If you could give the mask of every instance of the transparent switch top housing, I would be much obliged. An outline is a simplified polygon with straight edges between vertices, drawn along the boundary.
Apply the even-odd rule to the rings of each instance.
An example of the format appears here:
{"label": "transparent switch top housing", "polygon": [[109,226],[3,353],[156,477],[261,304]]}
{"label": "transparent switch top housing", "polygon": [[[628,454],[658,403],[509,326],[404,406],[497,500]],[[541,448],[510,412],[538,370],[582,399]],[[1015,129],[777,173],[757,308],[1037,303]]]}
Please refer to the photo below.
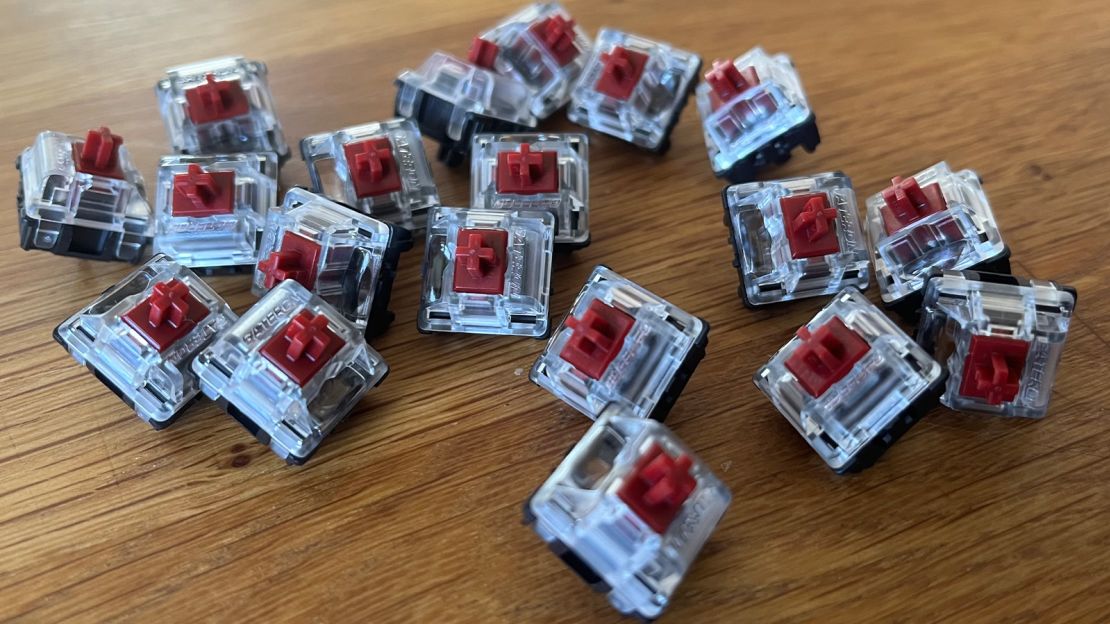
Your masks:
{"label": "transparent switch top housing", "polygon": [[967,269],[1007,253],[990,206],[977,174],[969,169],[953,173],[946,162],[941,162],[906,179],[894,178],[892,186],[866,199],[867,227],[878,285],[884,302],[893,303],[921,290],[930,269]]}
{"label": "transparent switch top housing", "polygon": [[830,467],[839,472],[857,471],[869,465],[932,406],[943,382],[943,371],[938,363],[856,289],[847,287],[807,324],[754,375],[755,384]]}
{"label": "transparent switch top housing", "polygon": [[380,355],[366,344],[361,331],[329,305],[293,280],[286,280],[272,289],[195,359],[193,367],[205,395],[214,400],[261,441],[289,463],[300,464],[310,458],[326,435],[351,412],[361,397],[385,377],[388,367]]}
{"label": "transparent switch top housing", "polygon": [[550,212],[555,218],[555,245],[562,248],[580,248],[589,244],[590,238],[588,215],[588,138],[583,134],[483,134],[475,137],[472,151],[471,182],[471,205],[477,208],[496,210],[540,210]]}
{"label": "transparent switch top housing", "polygon": [[404,70],[396,79],[398,90],[395,100],[395,114],[415,120],[423,134],[441,143],[438,158],[450,166],[462,164],[468,156],[473,135],[485,132],[513,132],[537,126],[537,119],[530,109],[534,93],[527,85],[509,76],[502,75],[442,52],[434,52],[418,70]]}
{"label": "transparent switch top housing", "polygon": [[917,341],[948,369],[949,376],[941,402],[952,409],[989,412],[1005,416],[1039,418],[1046,415],[1064,344],[1077,300],[1075,289],[1048,281],[1021,279],[1006,275],[945,271],[932,276],[927,280]]}
{"label": "transparent switch top housing", "polygon": [[[785,54],[768,55],[762,48],[757,47],[732,60],[717,61],[702,83],[695,90],[697,105],[702,120],[704,135],[713,171],[719,176],[726,175],[737,163],[755,157],[750,170],[788,158],[790,149],[799,143],[806,143],[801,136],[793,137],[799,128],[807,124],[815,126],[814,117],[798,74],[789,56]],[[785,153],[775,149],[768,151],[766,146],[784,142]],[[817,146],[806,144],[810,151]]]}
{"label": "transparent switch top housing", "polygon": [[621,612],[650,620],[661,614],[731,502],[731,491],[669,429],[654,421],[626,415],[618,409],[606,410],[525,505],[525,518],[550,548],[595,589],[607,592],[610,603]]}
{"label": "transparent switch top housing", "polygon": [[613,406],[632,417],[663,420],[704,354],[710,328],[707,322],[682,310],[604,266],[599,266],[593,271],[562,324],[556,329],[546,347],[532,367],[530,380],[594,420],[608,407]]}
{"label": "transparent switch top housing", "polygon": [[259,244],[268,209],[277,203],[277,159],[273,153],[244,153],[238,154],[203,156],[176,155],[162,157],[159,166],[155,206],[156,224],[154,247],[156,253],[164,253],[183,265],[196,268],[216,268],[252,265],[257,262]]}
{"label": "transparent switch top housing", "polygon": [[623,140],[645,149],[662,152],[669,146],[669,135],[695,83],[702,62],[696,54],[674,48],[667,44],[606,28],[601,31],[572,94],[567,114],[571,121]]}
{"label": "transparent switch top housing", "polygon": [[423,283],[418,325],[419,331],[506,335],[542,338],[549,333],[549,294],[552,269],[554,217],[548,212],[498,211],[441,207],[433,210],[429,219],[423,269]]}
{"label": "transparent switch top housing", "polygon": [[227,57],[188,64],[168,69],[164,78],[155,87],[163,120],[173,151],[186,154],[220,154],[244,152],[274,152],[282,162],[289,157],[289,148],[276,115],[272,96],[267,81],[267,69],[264,63],[239,57]]}
{"label": "transparent switch top housing", "polygon": [[258,263],[253,275],[252,292],[261,297],[277,284],[287,280],[295,281],[310,290],[371,336],[383,331],[392,319],[387,307],[400,253],[412,247],[411,234],[403,228],[379,221],[304,189],[292,188],[286,192],[282,205],[269,211],[261,243]]}
{"label": "transparent switch top housing", "polygon": [[195,356],[238,318],[215,291],[189,269],[163,255],[155,255],[142,266],[58,326],[53,334],[77,362],[86,366],[145,421],[157,429],[168,426],[199,394],[199,384],[190,367]]}
{"label": "transparent switch top housing", "polygon": [[122,138],[104,127],[90,131],[83,137],[48,131],[39,134],[32,145],[22,152],[17,162],[21,178],[17,199],[20,222],[20,242],[23,249],[42,249],[58,254],[94,259],[139,262],[154,230],[151,208],[146,200],[143,178],[133,163]]}
{"label": "transparent switch top housing", "polygon": [[559,3],[536,3],[525,8],[478,37],[471,50],[469,60],[475,64],[508,76],[528,86],[533,92],[530,110],[539,119],[546,119],[569,101],[572,87],[580,74],[590,51],[590,39],[565,9]]}
{"label": "transparent switch top housing", "polygon": [[370,123],[306,137],[300,142],[300,151],[308,169],[312,190],[337,200],[377,219],[396,224],[413,231],[422,231],[426,223],[428,209],[440,204],[438,192],[425,154],[420,132],[415,123],[407,119],[395,119]]}
{"label": "transparent switch top housing", "polygon": [[832,295],[849,285],[865,291],[869,278],[869,254],[858,220],[856,198],[849,178],[841,173],[824,173],[815,175],[765,182],[755,182],[727,187],[723,194],[727,222],[742,284],[739,292],[746,304],[754,306],[809,297]]}

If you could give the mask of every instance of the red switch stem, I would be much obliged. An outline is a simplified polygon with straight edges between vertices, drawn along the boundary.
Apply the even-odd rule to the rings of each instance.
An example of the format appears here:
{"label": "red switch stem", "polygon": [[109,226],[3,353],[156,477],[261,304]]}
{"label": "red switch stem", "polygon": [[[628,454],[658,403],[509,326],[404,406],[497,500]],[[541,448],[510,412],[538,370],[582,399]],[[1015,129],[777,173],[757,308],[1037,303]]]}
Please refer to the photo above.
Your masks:
{"label": "red switch stem", "polygon": [[673,459],[658,444],[654,444],[641,459],[618,491],[619,498],[650,527],[658,533],[664,533],[698,484],[690,471],[694,461],[685,453]]}
{"label": "red switch stem", "polygon": [[246,114],[250,111],[250,105],[241,83],[238,79],[222,80],[217,81],[214,74],[205,75],[205,82],[185,90],[186,112],[190,120],[195,124],[201,124],[231,119]]}
{"label": "red switch stem", "polygon": [[570,63],[579,55],[580,51],[575,44],[574,35],[575,20],[569,20],[560,15],[554,15],[530,26],[529,31],[538,38],[560,65],[564,66]]}
{"label": "red switch stem", "polygon": [[402,184],[399,170],[393,152],[392,144],[387,137],[379,137],[343,145],[344,154],[357,198],[362,198],[384,195],[401,190]]}
{"label": "red switch stem", "polygon": [[857,362],[869,352],[870,346],[858,333],[847,327],[839,317],[833,317],[811,332],[807,326],[803,326],[796,332],[801,343],[785,361],[785,365],[805,391],[816,398],[823,395],[830,387],[849,373]]}
{"label": "red switch stem", "polygon": [[838,252],[840,247],[836,229],[837,210],[830,205],[828,197],[824,192],[785,196],[779,201],[783,216],[785,234],[791,251],[792,258],[797,259],[819,257]]}
{"label": "red switch stem", "polygon": [[162,353],[187,334],[210,313],[209,309],[193,296],[187,284],[176,278],[155,284],[150,295],[130,310],[121,316],[122,320],[140,334],[148,343]]}
{"label": "red switch stem", "polygon": [[739,71],[732,60],[719,59],[714,62],[711,70],[705,74],[706,83],[710,86],[713,93],[720,102],[726,102],[761,82],[753,65]]}
{"label": "red switch stem", "polygon": [[610,51],[601,54],[600,59],[603,65],[599,78],[595,86],[596,91],[619,100],[627,100],[631,95],[639,81],[649,58],[647,54],[616,46]]}
{"label": "red switch stem", "polygon": [[947,209],[946,201],[938,183],[934,183],[921,187],[915,178],[894,177],[892,181],[892,185],[882,191],[882,197],[885,204],[881,212],[887,234],[891,234],[904,227],[925,217]]}
{"label": "red switch stem", "polygon": [[560,353],[560,358],[568,362],[583,374],[592,379],[600,379],[621,350],[625,339],[635,322],[634,317],[595,298],[580,317],[568,316],[565,323],[572,332]]}
{"label": "red switch stem", "polygon": [[289,323],[275,334],[260,350],[261,354],[302,387],[308,383],[342,347],[344,342],[329,326],[328,318],[322,314],[314,314],[308,310],[301,310]]}
{"label": "red switch stem", "polygon": [[75,143],[73,147],[75,169],[79,172],[104,177],[118,179],[124,179],[124,173],[119,158],[119,150],[124,140],[118,135],[113,134],[107,127],[101,127],[97,129],[89,130],[84,141]]}
{"label": "red switch stem", "polygon": [[453,288],[454,292],[460,293],[498,295],[503,294],[505,286],[504,281],[507,265],[506,261],[508,237],[507,230],[484,228],[461,228],[458,233],[456,241]]}
{"label": "red switch stem", "polygon": [[498,153],[496,176],[496,188],[498,193],[529,195],[558,192],[560,184],[559,178],[558,155],[554,150],[533,151],[529,143],[520,144],[519,151],[503,151]]}
{"label": "red switch stem", "polygon": [[234,195],[235,173],[231,171],[205,171],[199,164],[188,164],[186,172],[174,175],[172,185],[171,214],[175,217],[203,217],[222,214],[231,214],[234,210]]}

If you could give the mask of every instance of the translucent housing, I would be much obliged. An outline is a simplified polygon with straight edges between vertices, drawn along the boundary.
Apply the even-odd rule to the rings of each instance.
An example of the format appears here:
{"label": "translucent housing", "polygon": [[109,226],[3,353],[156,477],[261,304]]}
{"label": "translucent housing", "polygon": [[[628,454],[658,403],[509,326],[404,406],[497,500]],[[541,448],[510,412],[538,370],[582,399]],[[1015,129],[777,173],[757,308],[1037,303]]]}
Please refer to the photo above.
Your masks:
{"label": "translucent housing", "polygon": [[151,208],[146,201],[143,178],[133,163],[122,139],[105,128],[89,131],[85,138],[49,131],[40,133],[31,146],[22,152],[17,162],[21,177],[17,198],[22,249],[46,249],[58,254],[99,259],[139,262],[154,230]]}
{"label": "translucent housing", "polygon": [[404,70],[397,79],[398,92],[395,101],[396,115],[414,119],[424,134],[442,143],[439,158],[449,165],[459,164],[463,155],[467,153],[474,134],[481,132],[516,131],[524,127],[535,127],[537,120],[530,110],[533,93],[524,83],[461,60],[443,52],[434,52],[418,70]]}
{"label": "translucent housing", "polygon": [[916,340],[946,366],[949,376],[941,401],[951,409],[981,411],[1008,416],[1039,418],[1046,414],[1069,325],[1077,300],[1075,290],[1049,281],[1023,280],[1009,276],[951,271],[931,277],[926,284],[922,317]]}
{"label": "translucent housing", "polygon": [[193,367],[205,395],[217,402],[256,437],[289,463],[301,464],[313,454],[323,439],[354,407],[362,396],[385,377],[388,367],[380,355],[366,344],[360,330],[330,306],[294,281],[288,279],[272,289],[195,359]]}
{"label": "translucent housing", "polygon": [[546,212],[494,211],[440,207],[433,210],[429,219],[423,269],[423,286],[417,327],[423,332],[448,332],[543,337],[548,333],[549,295],[552,266],[554,217]]}
{"label": "translucent housing", "polygon": [[400,252],[411,247],[411,237],[407,230],[377,220],[334,202],[325,197],[300,188],[287,190],[282,206],[269,210],[260,248],[259,261],[254,273],[252,292],[260,297],[281,281],[294,280],[309,289],[360,328],[373,330],[375,320],[387,315],[386,324],[392,317],[386,310]]}
{"label": "translucent housing", "polygon": [[530,380],[595,420],[606,407],[615,406],[630,416],[662,420],[702,358],[708,339],[709,323],[680,309],[604,266],[594,269],[562,324],[556,329],[546,347],[532,367]]}
{"label": "translucent housing", "polygon": [[669,45],[604,27],[599,32],[598,38],[572,94],[567,114],[571,121],[651,150],[663,151],[668,144],[669,135],[694,84],[701,64],[700,58],[693,53],[673,48]]}
{"label": "translucent housing", "polygon": [[555,245],[569,247],[584,247],[590,240],[588,216],[588,138],[583,134],[483,134],[475,136],[471,164],[471,205],[477,208],[497,210],[539,210],[549,212],[555,216]]}
{"label": "translucent housing", "polygon": [[533,92],[530,109],[539,120],[547,118],[569,101],[571,90],[583,67],[590,50],[590,42],[584,31],[576,25],[569,13],[559,3],[538,3],[530,5],[481,35],[480,39],[494,45],[494,60],[490,68],[528,86]]}
{"label": "translucent housing", "polygon": [[156,253],[164,253],[185,266],[200,268],[231,267],[256,264],[258,257],[258,247],[268,209],[277,203],[277,159],[273,153],[245,153],[241,154],[202,156],[175,155],[162,157],[159,166],[155,207],[156,221],[154,248]]}
{"label": "translucent housing", "polygon": [[761,148],[777,140],[804,123],[813,115],[799,77],[789,56],[785,54],[769,55],[759,46],[730,61],[717,62],[706,80],[696,87],[695,94],[710,160],[715,173],[721,175],[739,161],[759,152]]}
{"label": "translucent housing", "polygon": [[333,198],[377,219],[396,224],[413,231],[422,231],[426,223],[428,209],[441,203],[425,152],[419,128],[409,119],[394,119],[381,122],[374,122],[304,138],[300,144],[301,154],[307,166],[313,190]]}
{"label": "translucent housing", "polygon": [[[953,173],[946,162],[941,162],[916,174],[910,179],[895,178],[895,186],[866,199],[867,225],[877,282],[884,302],[892,303],[921,290],[930,268],[962,270],[1004,254],[1005,248],[988,201],[977,174],[969,169]],[[910,216],[900,216],[892,210],[893,202],[909,203]],[[907,193],[901,190],[910,184],[919,191]]]}
{"label": "translucent housing", "polygon": [[830,467],[841,472],[865,467],[854,463],[863,455],[871,460],[903,432],[924,410],[922,404],[942,382],[941,366],[855,288],[845,288],[763,366],[754,374],[754,382]]}
{"label": "translucent housing", "polygon": [[176,153],[193,154],[222,154],[242,152],[274,152],[282,162],[289,157],[289,148],[276,115],[267,79],[267,69],[264,63],[237,57],[226,57],[169,68],[164,78],[158,82],[155,89],[162,118],[168,134],[171,147]]}
{"label": "translucent housing", "polygon": [[606,592],[612,605],[623,613],[651,619],[661,614],[732,500],[730,490],[670,430],[655,421],[625,415],[619,410],[608,410],[590,428],[528,502],[524,513],[538,535],[594,588]]}
{"label": "translucent housing", "polygon": [[238,318],[219,295],[189,269],[162,255],[155,255],[142,266],[58,326],[53,334],[78,363],[86,366],[145,421],[158,429],[168,426],[199,394],[198,381],[189,367],[195,356]]}
{"label": "translucent housing", "polygon": [[824,173],[815,175],[767,182],[755,182],[728,187],[723,194],[727,221],[741,279],[741,295],[750,306],[838,293],[845,286],[853,286],[865,291],[869,278],[867,246],[858,221],[856,200],[850,179],[841,173]]}

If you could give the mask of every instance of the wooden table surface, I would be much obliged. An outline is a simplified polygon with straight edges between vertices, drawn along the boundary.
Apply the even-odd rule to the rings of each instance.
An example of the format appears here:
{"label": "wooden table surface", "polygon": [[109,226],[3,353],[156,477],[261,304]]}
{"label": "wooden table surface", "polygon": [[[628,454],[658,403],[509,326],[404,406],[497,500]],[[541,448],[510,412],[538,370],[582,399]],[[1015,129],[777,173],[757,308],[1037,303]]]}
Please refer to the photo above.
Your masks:
{"label": "wooden table surface", "polygon": [[[553,286],[553,321],[562,318],[591,268],[602,262],[712,323],[709,351],[667,422],[733,489],[734,502],[674,599],[666,622],[1106,621],[1110,614],[1110,403],[1108,223],[1110,6],[1103,0],[772,3],[650,2],[592,3],[580,0],[567,7],[592,35],[605,24],[671,42],[711,61],[759,45],[794,56],[825,138],[818,150],[764,173],[765,179],[840,169],[850,174],[861,198],[940,160],[981,173],[1018,274],[1071,283],[1081,294],[1048,418],[1033,422],[936,409],[868,472],[847,478],[833,475],[750,382],[751,375],[824,301],[809,300],[752,313],[741,306],[719,203],[720,182],[712,176],[692,102],[674,133],[671,153],[657,157],[591,134],[591,247],[558,261]],[[417,334],[420,245],[404,257],[394,296],[397,323],[375,343],[393,372],[326,441],[308,467],[288,467],[209,401],[199,404],[169,430],[155,433],[51,340],[52,327],[133,269],[19,250],[15,215],[0,224],[0,335],[4,340],[0,364],[0,619],[23,621],[616,622],[620,618],[520,524],[520,506],[590,422],[526,380],[528,368],[544,344],[535,340]],[[167,66],[235,52],[267,61],[278,111],[289,139],[391,116],[395,75],[437,48],[464,55],[472,36],[517,8],[516,2],[238,2],[231,4],[87,2],[4,2],[0,102],[0,155],[9,162],[43,129],[80,133],[104,123],[124,137],[149,182],[167,145],[152,88]],[[466,204],[468,171],[433,168],[445,204]],[[213,284],[240,313],[253,302],[246,277],[222,277]],[[302,162],[294,158],[281,174],[285,186],[308,181]],[[0,190],[15,195],[17,172],[3,168]],[[546,128],[572,128],[560,114]]]}

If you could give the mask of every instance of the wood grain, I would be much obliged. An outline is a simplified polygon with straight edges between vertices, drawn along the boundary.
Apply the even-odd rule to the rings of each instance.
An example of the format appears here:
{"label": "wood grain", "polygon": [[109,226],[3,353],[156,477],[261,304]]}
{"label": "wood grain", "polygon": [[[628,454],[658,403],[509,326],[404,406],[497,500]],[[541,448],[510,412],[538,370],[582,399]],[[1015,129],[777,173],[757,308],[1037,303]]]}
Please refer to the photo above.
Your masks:
{"label": "wood grain", "polygon": [[[742,308],[720,218],[719,183],[711,174],[693,107],[688,108],[666,157],[651,156],[599,135],[591,137],[593,245],[559,263],[553,286],[554,313],[561,317],[592,267],[601,261],[712,323],[709,351],[668,422],[731,486],[735,501],[669,610],[668,622],[1106,621],[1110,616],[1110,445],[1107,337],[1110,333],[1110,211],[1105,194],[1110,162],[1109,4],[1099,0],[770,3],[579,2],[568,6],[591,34],[604,24],[666,40],[711,60],[759,45],[794,56],[825,137],[819,149],[765,175],[779,177],[839,169],[850,174],[861,196],[878,191],[890,176],[913,172],[942,159],[981,173],[1018,273],[1075,285],[1081,297],[1048,418],[1037,422],[935,410],[870,471],[847,479],[833,475],[756,390],[749,377],[823,302],[811,300],[755,313]],[[418,335],[415,328],[420,248],[404,257],[395,292],[396,325],[375,343],[394,370],[304,468],[288,468],[210,403],[202,403],[170,430],[154,433],[50,340],[53,327],[131,268],[20,251],[14,215],[0,224],[0,335],[5,340],[0,362],[0,619],[16,621],[616,622],[616,613],[560,564],[519,521],[521,503],[589,423],[528,382],[526,371],[543,345],[527,340]],[[268,61],[279,114],[291,138],[391,115],[394,76],[438,47],[462,55],[473,35],[517,8],[516,2],[242,2],[218,4],[88,1],[3,3],[0,153],[10,160],[42,129],[78,132],[103,123],[124,136],[149,180],[166,143],[151,89],[165,66],[235,52]],[[445,204],[467,202],[467,171],[434,170]],[[213,282],[239,312],[252,303],[246,278],[224,277]],[[286,186],[308,180],[296,159],[281,173]],[[13,196],[17,172],[3,168],[0,189]],[[560,115],[548,128],[570,127]]]}

